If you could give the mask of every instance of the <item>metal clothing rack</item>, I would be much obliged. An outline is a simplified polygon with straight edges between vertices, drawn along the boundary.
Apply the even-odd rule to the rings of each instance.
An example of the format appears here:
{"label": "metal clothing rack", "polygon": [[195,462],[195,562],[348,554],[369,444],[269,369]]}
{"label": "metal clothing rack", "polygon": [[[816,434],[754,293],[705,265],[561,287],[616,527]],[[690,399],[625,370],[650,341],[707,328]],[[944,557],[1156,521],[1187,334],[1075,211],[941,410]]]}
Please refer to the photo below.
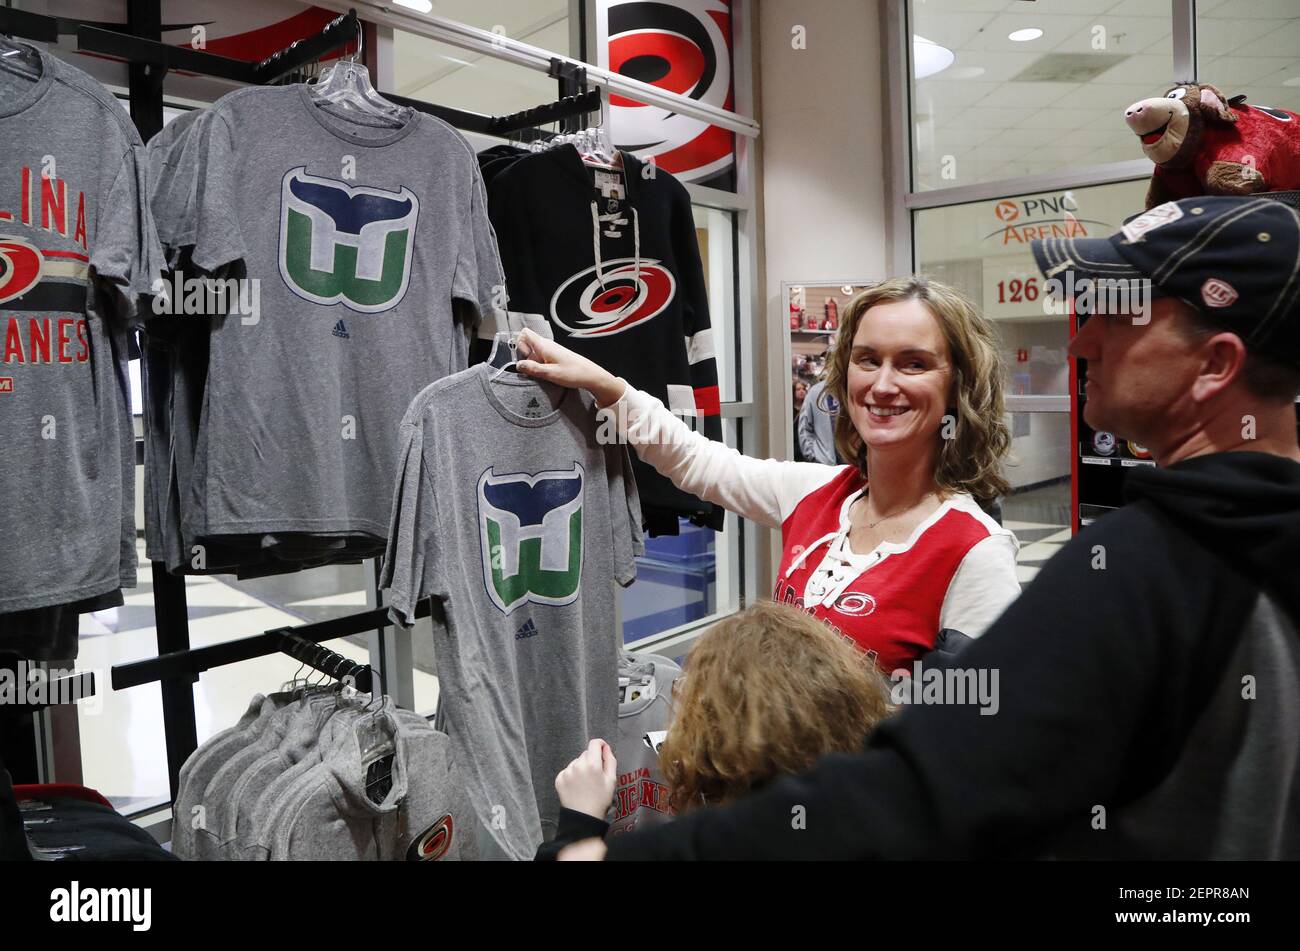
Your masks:
{"label": "metal clothing rack", "polygon": [[[372,683],[374,671],[318,646],[326,640],[383,630],[389,625],[385,608],[380,608],[292,628],[280,628],[200,648],[191,648],[184,577],[171,575],[160,561],[152,564],[158,656],[112,667],[111,688],[119,690],[156,682],[160,684],[171,795],[177,794],[180,768],[198,746],[192,686],[203,671],[281,652],[331,675],[354,677],[357,689],[366,692],[384,685]],[[84,24],[0,7],[0,32],[43,42],[55,42],[60,34],[76,34],[79,50],[118,57],[128,61],[131,116],[143,140],[147,141],[163,127],[163,79],[171,69],[253,84],[268,84],[356,40],[362,27],[354,9],[338,16],[314,36],[303,38],[257,64],[162,43],[161,0],[127,0],[128,19],[125,27]],[[585,70],[555,57],[550,74],[559,82],[559,100],[505,116],[488,116],[380,92],[383,98],[434,116],[462,130],[503,137],[526,131],[543,138],[549,134],[534,127],[545,123],[566,121],[564,131],[575,131],[588,113],[600,111],[600,91],[587,88]],[[417,606],[415,618],[429,617],[432,605],[427,599]]]}

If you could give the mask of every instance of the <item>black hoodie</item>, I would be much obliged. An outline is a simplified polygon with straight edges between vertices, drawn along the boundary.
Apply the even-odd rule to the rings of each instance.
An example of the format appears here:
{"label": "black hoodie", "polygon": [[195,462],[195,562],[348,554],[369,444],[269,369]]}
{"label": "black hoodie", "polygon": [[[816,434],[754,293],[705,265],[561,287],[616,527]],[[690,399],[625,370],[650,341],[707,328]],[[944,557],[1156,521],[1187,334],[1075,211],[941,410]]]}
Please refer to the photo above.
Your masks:
{"label": "black hoodie", "polygon": [[957,660],[966,670],[998,671],[996,713],[984,716],[974,704],[912,705],[880,726],[863,752],[826,757],[806,774],[784,779],[730,806],[681,816],[672,824],[610,842],[609,858],[893,858],[1090,857],[1118,859],[1300,858],[1300,463],[1262,453],[1224,453],[1188,459],[1167,468],[1133,471],[1125,482],[1129,504],[1080,532],[1049,561],[1016,602]]}

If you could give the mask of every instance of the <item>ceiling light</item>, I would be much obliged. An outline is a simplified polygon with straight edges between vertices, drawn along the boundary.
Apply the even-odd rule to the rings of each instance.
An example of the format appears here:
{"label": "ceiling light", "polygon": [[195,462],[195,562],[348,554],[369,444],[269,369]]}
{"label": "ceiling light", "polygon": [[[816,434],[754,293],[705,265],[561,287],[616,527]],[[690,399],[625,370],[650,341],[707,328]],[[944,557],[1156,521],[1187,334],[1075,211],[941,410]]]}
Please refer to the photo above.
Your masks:
{"label": "ceiling light", "polygon": [[1300,86],[1300,76],[1297,76],[1287,79],[1281,85],[1291,87]]}
{"label": "ceiling light", "polygon": [[955,68],[949,72],[947,78],[954,79],[972,79],[982,75],[987,71],[984,67],[976,66],[964,66]]}
{"label": "ceiling light", "polygon": [[432,0],[394,0],[395,4],[401,6],[423,13],[431,13],[433,6]]}
{"label": "ceiling light", "polygon": [[1028,42],[1040,38],[1043,34],[1043,30],[1036,28],[1027,28],[1014,31],[1008,35],[1008,39],[1014,42]]}
{"label": "ceiling light", "polygon": [[913,36],[913,54],[914,76],[918,80],[937,74],[952,64],[956,55],[950,50],[918,35]]}

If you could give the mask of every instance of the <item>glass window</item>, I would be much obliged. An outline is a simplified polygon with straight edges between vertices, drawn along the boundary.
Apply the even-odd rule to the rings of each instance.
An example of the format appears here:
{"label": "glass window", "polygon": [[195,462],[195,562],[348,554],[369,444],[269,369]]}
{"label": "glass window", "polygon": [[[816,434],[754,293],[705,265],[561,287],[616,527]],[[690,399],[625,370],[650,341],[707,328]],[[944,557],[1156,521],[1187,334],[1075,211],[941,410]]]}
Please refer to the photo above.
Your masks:
{"label": "glass window", "polygon": [[[719,613],[734,611],[739,601],[738,527],[734,516],[728,515],[722,533],[679,520],[681,535],[646,538],[646,555],[637,559],[637,581],[619,594],[624,643],[631,644]],[[708,295],[721,402],[736,400],[735,343],[739,329],[735,292],[734,212],[694,205],[693,211]],[[724,419],[723,440],[728,446],[736,446],[735,422]]]}
{"label": "glass window", "polygon": [[1248,103],[1300,112],[1300,4],[1293,0],[1197,0],[1197,79],[1218,86],[1227,97],[1246,93]]}
{"label": "glass window", "polygon": [[913,216],[917,270],[966,294],[998,325],[1008,374],[1008,393],[1015,395],[1064,395],[1069,392],[1064,348],[1069,341],[1065,319],[1045,312],[1041,275],[1034,262],[1029,243],[1033,239],[1064,236],[1097,237],[1117,232],[1125,219],[1143,210],[1147,181],[1135,181],[921,210]]}
{"label": "glass window", "polygon": [[1134,101],[1163,93],[1173,77],[1171,6],[1167,0],[1044,0],[1033,3],[1002,0],[910,0],[908,5],[911,52],[913,190],[919,191],[1013,178],[1029,174],[1142,158],[1140,146],[1124,122],[1124,109]]}
{"label": "glass window", "polygon": [[[571,0],[529,0],[525,4],[515,0],[437,0],[432,4],[431,15],[508,37],[515,40],[565,55],[578,52],[570,49],[570,16],[574,5]],[[418,8],[418,0],[412,0],[405,5]]]}
{"label": "glass window", "polygon": [[1065,316],[1046,312],[1041,275],[1033,261],[1029,240],[1055,236],[1100,237],[1118,231],[1125,219],[1143,210],[1147,181],[1134,181],[921,210],[913,215],[917,271],[963,291],[997,324],[1005,368],[1013,443],[1007,475],[1013,490],[1003,501],[1003,522],[1017,534],[1022,546],[1018,558],[1020,581],[1025,584],[1068,536],[1072,525],[1070,493],[1072,447],[1069,412],[1017,412],[1015,396],[1067,396],[1069,392],[1068,322]]}
{"label": "glass window", "polygon": [[[558,94],[557,81],[544,73],[404,31],[393,30],[394,93],[419,100],[490,115],[504,115],[555,100]],[[566,56],[579,56],[580,51],[571,45],[570,0],[537,0],[524,4],[508,0],[444,0],[436,5],[436,14]]]}

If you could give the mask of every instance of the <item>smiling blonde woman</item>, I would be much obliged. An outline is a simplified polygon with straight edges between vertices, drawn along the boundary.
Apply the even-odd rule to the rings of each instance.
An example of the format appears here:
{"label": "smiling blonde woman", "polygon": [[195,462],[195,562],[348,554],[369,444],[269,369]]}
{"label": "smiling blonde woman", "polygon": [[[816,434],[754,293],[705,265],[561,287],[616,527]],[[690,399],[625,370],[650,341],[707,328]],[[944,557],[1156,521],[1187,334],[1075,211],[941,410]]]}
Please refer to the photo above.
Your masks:
{"label": "smiling blonde woman", "polygon": [[935,648],[942,628],[978,637],[1019,593],[1015,559],[1019,543],[984,510],[1008,489],[1000,470],[1011,443],[1004,417],[1003,372],[992,325],[966,298],[945,286],[918,276],[888,280],[856,295],[842,315],[827,387],[842,408],[836,426],[837,447],[850,464],[842,466],[754,459],[693,432],[654,398],[558,344],[525,331],[519,372],[546,381],[589,390],[640,456],[684,490],[764,526],[781,529],[784,549],[773,598],[798,606],[854,642],[887,673],[906,667]]}

